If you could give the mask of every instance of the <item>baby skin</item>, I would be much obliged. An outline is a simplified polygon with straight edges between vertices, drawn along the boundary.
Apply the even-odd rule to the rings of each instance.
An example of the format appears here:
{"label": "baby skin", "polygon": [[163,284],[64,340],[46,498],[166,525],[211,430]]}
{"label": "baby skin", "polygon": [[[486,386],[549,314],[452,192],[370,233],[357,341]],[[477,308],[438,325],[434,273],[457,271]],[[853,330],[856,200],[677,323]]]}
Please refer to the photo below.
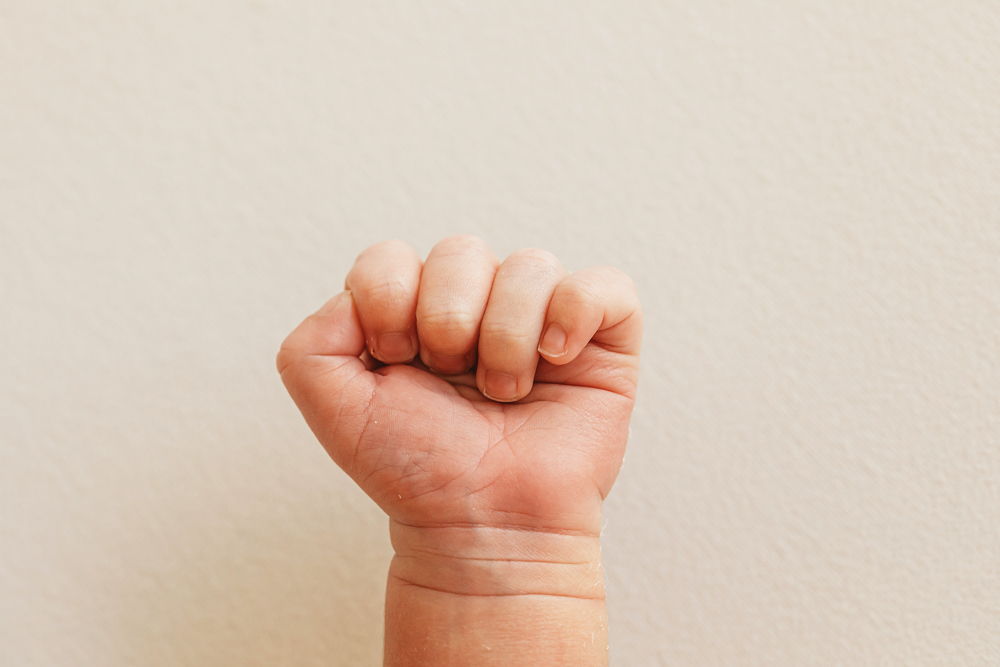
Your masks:
{"label": "baby skin", "polygon": [[621,468],[636,391],[642,327],[641,309],[632,281],[618,269],[599,267],[569,273],[551,253],[535,249],[518,250],[501,262],[480,238],[458,235],[439,242],[424,260],[406,243],[388,240],[362,251],[346,278],[345,289],[303,322],[284,340],[276,361],[283,381],[310,427],[331,457],[388,515],[394,555],[389,569],[386,595],[384,664],[391,666],[594,666],[607,664],[607,620],[600,546],[602,506]]}

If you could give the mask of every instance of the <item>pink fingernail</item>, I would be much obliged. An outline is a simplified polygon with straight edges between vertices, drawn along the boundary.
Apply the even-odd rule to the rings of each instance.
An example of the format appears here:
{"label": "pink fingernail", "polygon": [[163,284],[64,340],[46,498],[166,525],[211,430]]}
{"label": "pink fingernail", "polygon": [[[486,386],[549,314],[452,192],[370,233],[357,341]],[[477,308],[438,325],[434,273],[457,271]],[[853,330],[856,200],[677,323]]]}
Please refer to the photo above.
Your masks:
{"label": "pink fingernail", "polygon": [[470,361],[470,355],[446,355],[426,353],[426,356],[422,351],[421,355],[425,364],[435,372],[445,375],[451,375],[463,373],[471,366]]}
{"label": "pink fingernail", "polygon": [[401,363],[411,361],[416,354],[410,334],[396,332],[388,332],[379,335],[375,342],[373,356],[386,363]]}
{"label": "pink fingernail", "polygon": [[487,370],[485,377],[485,393],[488,398],[500,401],[506,401],[515,400],[517,393],[517,385],[516,378],[508,374],[496,371]]}
{"label": "pink fingernail", "polygon": [[549,324],[542,337],[538,349],[539,352],[550,357],[560,357],[567,353],[567,336],[565,330],[557,323],[554,322]]}

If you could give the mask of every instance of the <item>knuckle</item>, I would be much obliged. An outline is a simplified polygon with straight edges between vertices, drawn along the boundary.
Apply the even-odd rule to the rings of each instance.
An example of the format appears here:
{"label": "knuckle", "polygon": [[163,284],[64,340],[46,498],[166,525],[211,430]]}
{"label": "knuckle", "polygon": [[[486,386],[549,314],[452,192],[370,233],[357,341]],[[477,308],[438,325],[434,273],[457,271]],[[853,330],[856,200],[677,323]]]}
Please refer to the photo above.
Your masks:
{"label": "knuckle", "polygon": [[509,256],[505,263],[517,264],[520,269],[530,271],[539,275],[550,275],[562,273],[562,264],[551,252],[536,248],[525,248],[516,251]]}
{"label": "knuckle", "polygon": [[469,312],[461,311],[434,311],[422,315],[420,319],[421,328],[426,332],[436,335],[442,335],[450,337],[470,337],[475,335],[478,322],[476,317]]}
{"label": "knuckle", "polygon": [[517,342],[526,341],[534,335],[530,332],[515,326],[510,322],[502,320],[497,321],[484,322],[480,330],[481,337],[488,339],[492,342],[503,341]]}
{"label": "knuckle", "polygon": [[616,267],[607,266],[601,268],[608,276],[609,281],[617,281],[631,291],[635,292],[636,290],[634,281],[631,276],[624,271]]}
{"label": "knuckle", "polygon": [[399,239],[392,239],[379,242],[364,249],[357,257],[356,261],[373,254],[386,253],[404,253],[411,254],[415,252],[408,243]]}
{"label": "knuckle", "polygon": [[364,300],[377,303],[381,306],[399,304],[405,302],[412,296],[413,290],[409,281],[400,276],[395,276],[383,280],[351,287],[353,292],[361,295]]}
{"label": "knuckle", "polygon": [[607,266],[602,266],[572,275],[566,282],[566,289],[576,293],[591,301],[601,301],[615,294],[620,295],[624,292],[634,295],[636,291],[635,285],[631,277],[623,271],[615,267]]}
{"label": "knuckle", "polygon": [[571,277],[559,288],[561,298],[577,303],[590,304],[599,301],[604,290],[603,289],[606,283],[602,280],[589,280],[585,278],[575,278]]}
{"label": "knuckle", "polygon": [[493,258],[493,254],[486,242],[478,236],[472,235],[453,235],[439,241],[434,247],[431,252],[436,255],[446,256],[461,255],[476,253],[488,256]]}

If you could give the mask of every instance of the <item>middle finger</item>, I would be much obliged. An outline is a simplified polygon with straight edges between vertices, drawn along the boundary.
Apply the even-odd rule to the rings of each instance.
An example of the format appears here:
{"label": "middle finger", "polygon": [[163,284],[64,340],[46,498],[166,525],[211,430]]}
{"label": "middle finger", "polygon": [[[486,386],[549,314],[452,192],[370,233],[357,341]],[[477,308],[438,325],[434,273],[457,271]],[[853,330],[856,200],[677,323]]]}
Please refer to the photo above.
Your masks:
{"label": "middle finger", "polygon": [[548,304],[556,288],[566,273],[562,265],[550,252],[534,249],[525,249],[513,253],[501,265],[495,277],[480,331],[477,384],[484,395],[493,400],[507,402],[521,399],[530,391],[539,357],[537,350]]}
{"label": "middle finger", "polygon": [[444,375],[464,373],[474,365],[480,326],[499,262],[483,240],[473,236],[454,236],[443,240],[432,249],[425,262],[421,276],[416,315],[421,360],[430,368]]}

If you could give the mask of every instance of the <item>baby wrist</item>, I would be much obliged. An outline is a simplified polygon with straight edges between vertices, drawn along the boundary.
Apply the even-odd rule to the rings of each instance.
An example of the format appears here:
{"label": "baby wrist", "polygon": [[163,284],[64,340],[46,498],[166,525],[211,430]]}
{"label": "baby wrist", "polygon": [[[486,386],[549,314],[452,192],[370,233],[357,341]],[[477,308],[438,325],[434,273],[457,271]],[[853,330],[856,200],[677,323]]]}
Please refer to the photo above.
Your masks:
{"label": "baby wrist", "polygon": [[604,600],[604,576],[598,535],[545,531],[516,526],[455,525],[412,526],[393,520],[390,525],[390,536],[396,553],[388,575],[400,583],[454,595],[469,596],[501,596],[540,595],[599,600]]}

